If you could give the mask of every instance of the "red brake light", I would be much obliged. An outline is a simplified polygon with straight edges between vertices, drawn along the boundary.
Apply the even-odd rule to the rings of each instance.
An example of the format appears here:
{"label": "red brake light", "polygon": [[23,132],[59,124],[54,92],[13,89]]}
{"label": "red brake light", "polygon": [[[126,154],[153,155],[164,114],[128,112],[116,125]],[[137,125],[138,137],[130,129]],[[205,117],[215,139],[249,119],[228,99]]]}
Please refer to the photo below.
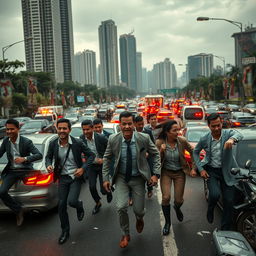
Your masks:
{"label": "red brake light", "polygon": [[202,117],[203,115],[203,113],[201,112],[198,112],[194,113],[194,116],[197,117]]}
{"label": "red brake light", "polygon": [[40,174],[42,173],[29,177],[25,177],[23,180],[23,183],[26,185],[48,185],[53,182],[53,173],[45,174]]}
{"label": "red brake light", "polygon": [[236,126],[241,126],[241,123],[239,122],[234,122],[233,124]]}

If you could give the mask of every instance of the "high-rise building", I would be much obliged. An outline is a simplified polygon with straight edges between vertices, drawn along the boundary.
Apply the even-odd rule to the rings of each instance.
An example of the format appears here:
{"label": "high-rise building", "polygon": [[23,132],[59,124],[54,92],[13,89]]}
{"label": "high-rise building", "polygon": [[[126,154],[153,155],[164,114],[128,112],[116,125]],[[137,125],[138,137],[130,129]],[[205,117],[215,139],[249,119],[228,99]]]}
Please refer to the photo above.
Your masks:
{"label": "high-rise building", "polygon": [[177,74],[176,72],[175,65],[171,62],[169,58],[167,58],[162,62],[161,62],[154,64],[152,72],[153,72],[153,78],[156,90],[157,89],[170,89],[176,87],[177,81]]}
{"label": "high-rise building", "polygon": [[98,29],[99,37],[100,62],[100,69],[101,75],[100,73],[101,80],[100,78],[101,83],[100,86],[103,87],[107,87],[115,85],[119,85],[119,80],[118,59],[118,55],[117,32],[117,26],[116,26],[114,21],[112,20],[107,20],[102,22]]}
{"label": "high-rise building", "polygon": [[75,81],[76,81],[83,85],[97,85],[96,68],[96,55],[94,51],[89,50],[85,50],[85,51],[77,53],[75,56]]}
{"label": "high-rise building", "polygon": [[33,71],[38,72],[43,71],[52,73],[54,75],[56,82],[62,82],[66,80],[72,80],[73,70],[73,36],[72,21],[71,0],[21,0],[22,4],[23,20],[24,38],[33,37],[33,40],[26,40],[25,43],[26,67],[28,71]]}
{"label": "high-rise building", "polygon": [[138,92],[142,92],[142,54],[141,52],[137,52],[136,55],[136,59],[137,75],[137,90]]}
{"label": "high-rise building", "polygon": [[142,68],[142,92],[144,93],[148,92],[148,75],[147,68]]}
{"label": "high-rise building", "polygon": [[122,83],[127,85],[128,87],[137,91],[137,79],[136,58],[136,40],[133,34],[125,34],[121,35],[119,39],[120,55],[121,76],[121,79]]}
{"label": "high-rise building", "polygon": [[199,54],[191,56],[188,57],[188,72],[189,82],[192,78],[193,79],[200,77],[200,76],[209,77],[213,74],[213,55],[211,54],[206,54],[202,53],[200,54]]}

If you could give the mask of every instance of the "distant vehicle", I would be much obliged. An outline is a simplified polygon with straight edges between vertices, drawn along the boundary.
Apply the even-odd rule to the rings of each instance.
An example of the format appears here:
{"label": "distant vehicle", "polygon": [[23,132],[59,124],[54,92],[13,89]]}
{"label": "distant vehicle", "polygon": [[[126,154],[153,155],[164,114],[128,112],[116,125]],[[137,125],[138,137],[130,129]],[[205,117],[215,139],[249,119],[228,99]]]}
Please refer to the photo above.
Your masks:
{"label": "distant vehicle", "polygon": [[243,126],[247,126],[256,122],[256,120],[255,116],[252,115],[248,113],[240,112],[234,112],[236,113],[232,113],[231,118],[232,121],[233,119],[233,122],[240,122]]}
{"label": "distant vehicle", "polygon": [[256,104],[255,103],[251,103],[246,105],[242,108],[242,111],[247,112],[254,115],[256,114]]}
{"label": "distant vehicle", "polygon": [[120,123],[119,118],[119,114],[114,114],[110,122],[111,123]]}
{"label": "distant vehicle", "polygon": [[225,110],[226,108],[226,104],[222,103],[219,103],[217,106],[218,110]]}
{"label": "distant vehicle", "polygon": [[47,106],[39,107],[37,113],[38,114],[46,114],[53,113],[57,115],[57,119],[62,118],[63,118],[64,114],[64,110],[62,105],[58,105],[54,106]]}
{"label": "distant vehicle", "polygon": [[76,113],[67,113],[65,116],[65,118],[69,119],[71,123],[72,124],[76,123],[78,120],[78,114]]}
{"label": "distant vehicle", "polygon": [[144,98],[145,109],[144,110],[144,116],[147,118],[149,114],[157,114],[159,111],[159,109],[164,108],[164,96],[162,95],[146,95]]}
{"label": "distant vehicle", "polygon": [[97,114],[98,112],[96,108],[86,108],[83,114],[84,115],[88,115],[86,116],[90,115],[94,117],[95,118],[97,118]]}
{"label": "distant vehicle", "polygon": [[117,108],[114,113],[114,115],[117,114],[119,114],[127,110],[122,108]]}
{"label": "distant vehicle", "polygon": [[205,111],[203,107],[201,106],[184,106],[182,110],[181,117],[182,120],[184,125],[189,121],[196,122],[200,121],[204,122],[205,120]]}
{"label": "distant vehicle", "polygon": [[158,113],[157,114],[157,119],[158,123],[162,122],[166,120],[172,120],[174,119],[174,115],[173,115],[172,111],[171,111],[167,109],[160,109]]}
{"label": "distant vehicle", "polygon": [[[35,134],[31,135],[26,135],[24,136],[32,140],[35,146],[43,155],[43,159],[33,163],[34,170],[28,171],[28,175],[22,180],[13,185],[9,191],[10,195],[12,196],[21,202],[24,208],[33,211],[42,212],[47,211],[58,206],[58,183],[53,183],[53,173],[47,173],[45,166],[45,158],[48,150],[49,144],[52,139],[56,138],[57,135],[49,134]],[[1,173],[8,161],[5,153],[0,159],[0,173]],[[2,200],[0,200],[0,212],[9,211],[11,210],[3,204]],[[0,144],[2,143],[0,140]],[[1,184],[1,177],[0,182]]]}
{"label": "distant vehicle", "polygon": [[226,108],[227,111],[234,112],[239,112],[240,111],[240,107],[238,105],[234,104],[228,104]]}
{"label": "distant vehicle", "polygon": [[44,119],[40,120],[33,120],[26,123],[21,127],[20,132],[21,135],[25,134],[42,133],[46,131],[46,129],[49,129],[49,126],[52,126],[52,124],[50,124],[48,120]]}
{"label": "distant vehicle", "polygon": [[28,117],[15,117],[14,119],[18,121],[20,125],[20,127],[25,123],[32,120],[32,118]]}
{"label": "distant vehicle", "polygon": [[40,114],[36,114],[34,118],[34,120],[47,120],[51,123],[53,124],[56,123],[56,122],[58,118],[56,114],[54,113],[45,113]]}
{"label": "distant vehicle", "polygon": [[93,116],[87,115],[86,116],[82,115],[83,116],[79,116],[78,121],[81,125],[81,121],[82,122],[85,120],[89,120],[93,121],[95,118]]}

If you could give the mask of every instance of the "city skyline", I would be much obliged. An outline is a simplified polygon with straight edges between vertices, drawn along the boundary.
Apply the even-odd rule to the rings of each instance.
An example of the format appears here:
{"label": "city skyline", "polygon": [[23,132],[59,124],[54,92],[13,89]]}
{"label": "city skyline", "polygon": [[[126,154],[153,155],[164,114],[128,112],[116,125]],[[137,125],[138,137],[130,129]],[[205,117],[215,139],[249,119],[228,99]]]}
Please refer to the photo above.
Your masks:
{"label": "city skyline", "polygon": [[[85,49],[90,49],[96,52],[97,60],[99,64],[99,56],[97,27],[102,20],[113,19],[118,27],[118,38],[121,34],[128,33],[134,29],[134,33],[137,39],[137,48],[143,55],[143,67],[147,67],[148,70],[152,69],[154,63],[157,63],[168,56],[176,66],[179,77],[186,68],[183,66],[177,65],[186,63],[188,56],[203,52],[225,57],[227,63],[234,64],[234,39],[230,37],[234,32],[239,32],[239,29],[223,21],[215,21],[197,22],[196,19],[199,16],[220,17],[233,20],[240,21],[245,25],[255,24],[255,1],[251,0],[243,1],[238,0],[214,1],[200,1],[196,0],[187,2],[188,1],[134,1],[124,4],[117,1],[95,1],[88,6],[86,1],[77,0],[72,2],[74,37],[74,44],[75,52],[82,51]],[[0,42],[1,47],[23,39],[21,3],[18,1],[1,1],[0,6],[0,12],[1,26],[0,31],[2,35]],[[25,60],[24,45],[20,44],[12,48],[6,52],[6,58]],[[214,60],[216,65],[221,65],[221,61]]]}

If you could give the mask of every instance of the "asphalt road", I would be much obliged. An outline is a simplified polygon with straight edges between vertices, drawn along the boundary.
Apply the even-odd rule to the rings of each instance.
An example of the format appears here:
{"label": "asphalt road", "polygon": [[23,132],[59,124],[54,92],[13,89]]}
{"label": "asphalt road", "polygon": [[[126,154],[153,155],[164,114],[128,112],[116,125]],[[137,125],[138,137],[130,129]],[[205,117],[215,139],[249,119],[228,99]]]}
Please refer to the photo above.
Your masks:
{"label": "asphalt road", "polygon": [[86,212],[85,219],[81,222],[77,222],[76,210],[69,208],[71,228],[71,235],[69,240],[62,246],[58,245],[57,241],[61,231],[57,212],[53,211],[42,214],[27,214],[23,225],[20,229],[16,227],[15,216],[10,213],[0,213],[0,256],[70,256],[78,256],[82,255],[91,256],[145,256],[157,256],[167,255],[176,255],[189,256],[194,255],[201,256],[214,255],[214,248],[210,232],[220,223],[219,210],[215,210],[215,222],[211,225],[206,222],[206,212],[207,206],[203,194],[203,184],[200,178],[188,178],[185,193],[185,202],[183,206],[184,218],[183,222],[179,223],[172,209],[173,230],[172,234],[162,240],[161,231],[163,223],[163,219],[159,202],[161,195],[159,191],[155,190],[154,198],[146,200],[146,206],[147,210],[145,218],[145,227],[142,234],[137,233],[135,227],[135,219],[132,212],[132,208],[129,209],[130,213],[131,241],[128,247],[124,249],[119,248],[119,240],[121,236],[117,214],[113,203],[109,204],[103,198],[103,205],[100,212],[96,215],[91,214],[94,203],[89,193],[87,183],[84,187],[80,197],[84,200]]}

